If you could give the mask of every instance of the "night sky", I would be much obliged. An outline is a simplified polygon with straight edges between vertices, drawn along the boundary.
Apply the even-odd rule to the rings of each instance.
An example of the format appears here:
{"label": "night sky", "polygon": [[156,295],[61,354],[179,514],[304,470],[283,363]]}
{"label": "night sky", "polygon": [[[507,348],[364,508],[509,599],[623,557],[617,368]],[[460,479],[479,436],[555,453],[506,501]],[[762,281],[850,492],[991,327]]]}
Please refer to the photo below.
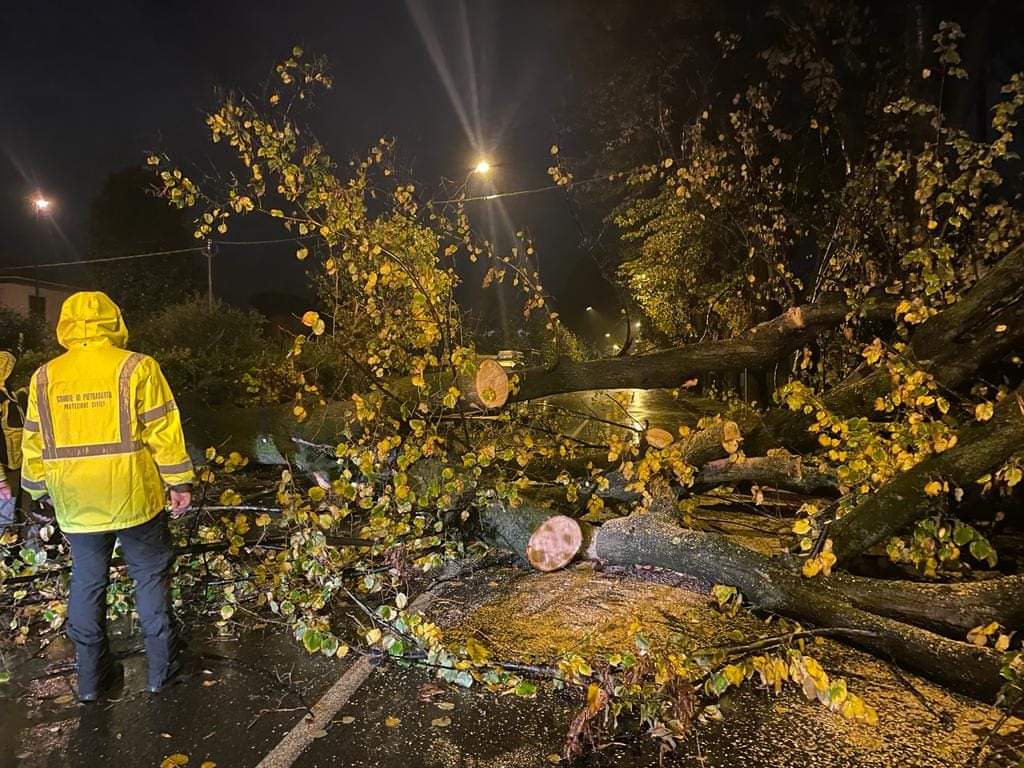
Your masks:
{"label": "night sky", "polygon": [[[339,160],[359,154],[381,136],[394,136],[420,187],[430,189],[443,177],[462,179],[482,148],[499,167],[493,183],[499,192],[544,186],[557,113],[572,75],[565,40],[574,27],[568,6],[547,2],[420,2],[397,0],[300,3],[264,2],[105,2],[100,3],[6,2],[0,27],[0,115],[0,266],[86,257],[88,206],[110,172],[142,161],[148,148],[164,149],[177,159],[202,162],[210,152],[202,114],[215,104],[216,87],[257,90],[294,44],[328,57],[336,82],[313,117],[313,130]],[[577,312],[602,290],[591,261],[580,250],[575,227],[561,193],[550,192],[504,201],[513,223],[529,228],[537,238],[545,282],[567,313]],[[218,293],[242,304],[250,294],[270,289],[302,290],[301,274],[286,254],[272,248],[223,249],[218,261]],[[38,190],[57,201],[52,233],[33,214],[28,200]],[[483,229],[488,216],[476,209],[476,221]]]}

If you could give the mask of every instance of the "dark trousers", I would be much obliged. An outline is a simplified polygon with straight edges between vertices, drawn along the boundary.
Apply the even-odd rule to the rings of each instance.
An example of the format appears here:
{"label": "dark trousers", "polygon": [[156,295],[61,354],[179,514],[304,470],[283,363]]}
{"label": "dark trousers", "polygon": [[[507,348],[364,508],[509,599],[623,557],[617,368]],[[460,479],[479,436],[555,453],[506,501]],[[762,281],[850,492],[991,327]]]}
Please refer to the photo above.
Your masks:
{"label": "dark trousers", "polygon": [[165,682],[175,664],[179,646],[170,604],[170,570],[174,557],[165,511],[142,525],[113,532],[83,533],[66,533],[72,552],[72,570],[67,628],[68,636],[75,645],[80,691],[95,691],[112,661],[106,631],[106,594],[109,581],[109,568],[115,539],[120,541],[124,560],[135,583],[135,601],[145,642],[149,686],[160,686]]}

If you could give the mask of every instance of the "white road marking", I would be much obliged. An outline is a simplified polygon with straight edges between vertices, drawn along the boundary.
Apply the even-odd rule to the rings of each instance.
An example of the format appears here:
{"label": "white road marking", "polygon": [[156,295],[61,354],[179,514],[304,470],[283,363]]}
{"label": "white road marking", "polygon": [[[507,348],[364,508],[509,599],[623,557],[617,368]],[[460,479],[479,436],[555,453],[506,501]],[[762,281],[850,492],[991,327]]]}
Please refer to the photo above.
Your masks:
{"label": "white road marking", "polygon": [[[362,657],[351,666],[311,708],[313,718],[303,717],[261,761],[256,768],[288,768],[294,764],[305,750],[316,738],[315,734],[327,729],[334,717],[367,679],[374,666],[368,657]],[[410,607],[414,610],[425,611],[435,595],[429,590],[415,599]]]}

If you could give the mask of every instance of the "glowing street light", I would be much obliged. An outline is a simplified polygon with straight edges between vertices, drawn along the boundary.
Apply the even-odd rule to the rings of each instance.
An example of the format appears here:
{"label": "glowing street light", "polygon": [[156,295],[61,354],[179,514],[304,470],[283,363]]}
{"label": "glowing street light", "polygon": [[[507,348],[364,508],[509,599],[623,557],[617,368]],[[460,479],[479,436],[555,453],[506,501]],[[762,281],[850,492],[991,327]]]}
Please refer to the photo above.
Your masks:
{"label": "glowing street light", "polygon": [[594,311],[594,307],[592,306],[588,306],[584,309],[588,312],[592,312]]}
{"label": "glowing street light", "polygon": [[32,203],[35,210],[38,214],[44,214],[48,212],[52,205],[52,201],[40,195],[33,199]]}
{"label": "glowing street light", "polygon": [[484,175],[488,174],[491,169],[491,166],[487,160],[481,159],[474,168],[474,172],[480,175]]}

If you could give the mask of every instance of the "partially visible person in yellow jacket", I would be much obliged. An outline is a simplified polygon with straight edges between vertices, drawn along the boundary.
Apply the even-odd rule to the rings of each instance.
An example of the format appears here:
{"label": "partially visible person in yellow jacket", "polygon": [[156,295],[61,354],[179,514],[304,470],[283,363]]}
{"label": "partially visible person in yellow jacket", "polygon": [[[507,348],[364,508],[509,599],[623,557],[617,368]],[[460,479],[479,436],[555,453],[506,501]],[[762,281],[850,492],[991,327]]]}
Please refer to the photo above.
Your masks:
{"label": "partially visible person in yellow jacket", "polygon": [[67,631],[76,648],[79,699],[89,702],[122,683],[123,671],[109,651],[105,622],[110,560],[116,538],[135,584],[135,598],[146,646],[149,691],[157,693],[175,677],[180,669],[180,643],[171,610],[169,592],[173,551],[164,510],[169,491],[171,516],[179,517],[189,509],[194,471],[186,449],[176,402],[158,364],[150,357],[124,349],[128,336],[120,309],[102,292],[79,292],[63,302],[56,337],[67,352],[37,369],[31,380],[23,438],[22,487],[37,501],[51,504],[58,523],[71,544],[72,568]]}
{"label": "partially visible person in yellow jacket", "polygon": [[7,382],[17,362],[15,355],[7,351],[0,351],[0,535],[9,526],[16,523],[18,508],[18,480],[21,464],[22,429],[24,420],[25,398],[26,390],[10,391]]}

